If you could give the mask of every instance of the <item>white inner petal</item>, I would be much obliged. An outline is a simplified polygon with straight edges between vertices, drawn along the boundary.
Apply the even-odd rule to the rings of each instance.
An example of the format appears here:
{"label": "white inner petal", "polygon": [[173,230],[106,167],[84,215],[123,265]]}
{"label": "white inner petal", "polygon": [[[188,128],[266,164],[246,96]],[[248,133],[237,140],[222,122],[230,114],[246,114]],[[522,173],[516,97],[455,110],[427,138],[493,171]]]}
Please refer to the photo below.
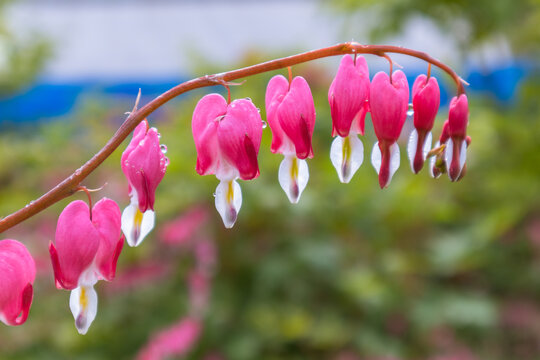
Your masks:
{"label": "white inner petal", "polygon": [[445,154],[445,159],[447,170],[448,175],[450,178],[450,168],[453,158],[453,146],[454,144],[452,138],[449,138],[446,143]]}
{"label": "white inner petal", "polygon": [[465,164],[466,160],[467,144],[465,140],[461,142],[463,143],[462,144],[460,156],[460,175],[462,170],[463,172],[463,168]]}
{"label": "white inner petal", "polygon": [[339,136],[336,137],[332,143],[330,154],[331,161],[337,172],[339,178],[342,183],[349,183],[353,175],[359,168],[363,162],[364,150],[361,140],[354,134],[350,134],[349,136],[344,138]]}
{"label": "white inner petal", "polygon": [[121,221],[121,227],[126,239],[127,243],[132,247],[138,246],[150,232],[153,229],[155,221],[155,212],[149,209],[142,213],[139,209],[137,203],[132,201],[130,205],[126,207],[122,214]]}
{"label": "white inner petal", "polygon": [[426,136],[424,141],[423,148],[423,159],[426,160],[428,154],[431,149],[432,141],[432,133],[433,132],[429,131]]}
{"label": "white inner petal", "polygon": [[414,168],[414,161],[416,153],[417,147],[418,137],[418,133],[416,129],[413,129],[409,137],[409,140],[407,146],[407,151],[410,163],[411,168],[414,174],[415,171]]}
{"label": "white inner petal", "polygon": [[379,174],[381,166],[382,159],[381,152],[379,146],[378,147],[379,142],[377,141],[374,145],[372,151],[371,158],[371,162],[377,174]]}
{"label": "white inner petal", "polygon": [[71,291],[70,299],[69,303],[71,311],[75,320],[75,324],[78,331],[81,335],[86,334],[90,326],[96,317],[98,301],[97,294],[93,286],[80,286]]}
{"label": "white inner petal", "polygon": [[302,160],[293,155],[285,155],[284,159],[281,163],[279,168],[278,179],[282,188],[287,195],[291,203],[298,203],[300,197],[308,182],[309,174],[308,166],[306,160]]}
{"label": "white inner petal", "polygon": [[389,184],[393,176],[399,167],[400,165],[400,152],[399,147],[397,143],[393,143],[390,148],[390,157],[391,155],[390,162],[390,176],[388,181],[388,185]]}
{"label": "white inner petal", "polygon": [[236,220],[242,204],[242,195],[240,186],[235,179],[231,180],[222,180],[216,188],[215,199],[215,206],[221,217],[226,228],[232,228]]}

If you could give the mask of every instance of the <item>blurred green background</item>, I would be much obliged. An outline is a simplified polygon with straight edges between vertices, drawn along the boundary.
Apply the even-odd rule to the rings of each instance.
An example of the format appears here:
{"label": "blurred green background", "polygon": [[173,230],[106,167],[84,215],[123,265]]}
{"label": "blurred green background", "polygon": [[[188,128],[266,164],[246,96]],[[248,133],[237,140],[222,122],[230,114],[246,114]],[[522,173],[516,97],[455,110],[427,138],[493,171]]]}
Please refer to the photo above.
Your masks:
{"label": "blurred green background", "polygon": [[[484,92],[470,91],[468,174],[461,182],[451,183],[446,176],[433,180],[424,169],[417,177],[410,172],[403,141],[401,166],[388,189],[379,190],[377,177],[368,160],[375,139],[369,120],[363,141],[366,151],[364,163],[349,185],[340,184],[329,159],[331,123],[326,91],[335,73],[315,62],[294,68],[294,73],[304,75],[312,87],[317,114],[314,142],[315,159],[308,161],[311,177],[299,205],[289,204],[276,179],[281,156],[270,153],[271,129],[265,128],[259,159],[261,175],[256,181],[241,182],[244,202],[234,229],[226,230],[213,206],[212,194],[218,183],[214,176],[200,177],[194,171],[196,155],[190,128],[191,112],[203,92],[194,92],[167,105],[148,121],[160,130],[171,163],[156,196],[157,227],[138,249],[125,247],[119,262],[117,284],[100,282],[97,286],[100,301],[98,315],[87,336],[77,335],[68,306],[68,292],[55,289],[46,245],[53,239],[58,214],[71,200],[66,199],[1,236],[18,239],[28,245],[38,264],[34,301],[28,322],[19,328],[0,326],[0,359],[133,359],[154,334],[187,316],[190,310],[187,277],[197,262],[191,245],[199,239],[209,239],[217,248],[217,264],[211,278],[211,295],[201,319],[202,333],[189,350],[171,358],[208,359],[380,359],[540,359],[540,84],[538,71],[540,4],[537,0],[507,1],[392,0],[387,2],[339,0],[318,5],[343,20],[344,29],[355,29],[357,14],[376,14],[367,37],[379,42],[400,32],[410,18],[428,19],[455,36],[460,59],[484,44],[502,37],[510,44],[513,55],[531,65],[509,101],[502,102]],[[102,93],[82,99],[70,114],[57,119],[21,125],[5,125],[0,132],[0,215],[7,215],[44,193],[94,154],[114,132],[133,103],[114,101]],[[32,51],[17,52],[25,68],[3,73],[0,85],[3,94],[32,79],[47,58],[46,42],[24,42],[3,30],[2,36],[16,47],[32,46]],[[105,196],[115,199],[123,209],[128,203],[127,184],[118,164],[127,142],[83,183],[91,189],[107,184],[93,199]],[[167,243],[161,226],[197,208],[207,214],[175,246]],[[231,91],[234,98],[250,97],[265,117],[264,94],[267,81],[277,72],[255,76]],[[265,53],[255,46],[237,66],[244,66],[286,54]],[[206,58],[190,71],[196,75],[225,71],[221,65]],[[441,109],[433,136],[438,136],[447,109]],[[465,64],[451,64],[461,71]]]}

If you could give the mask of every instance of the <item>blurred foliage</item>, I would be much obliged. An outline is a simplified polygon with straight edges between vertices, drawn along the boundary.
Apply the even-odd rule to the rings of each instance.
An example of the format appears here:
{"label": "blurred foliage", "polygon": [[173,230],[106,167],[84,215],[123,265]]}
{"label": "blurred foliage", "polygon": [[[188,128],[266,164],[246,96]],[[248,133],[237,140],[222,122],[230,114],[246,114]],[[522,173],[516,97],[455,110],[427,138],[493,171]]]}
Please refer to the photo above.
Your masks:
{"label": "blurred foliage", "polygon": [[330,2],[322,2],[335,9],[341,14],[355,15],[359,12],[371,11],[372,13],[367,21],[370,26],[372,41],[379,41],[389,35],[396,34],[403,30],[408,21],[415,17],[429,18],[444,31],[452,35],[458,42],[462,50],[469,50],[487,40],[491,40],[495,36],[505,36],[515,51],[519,53],[532,53],[538,55],[540,40],[540,0],[477,0],[473,1],[465,0],[389,0],[385,1],[365,0],[335,0]]}
{"label": "blurred foliage", "polygon": [[[540,357],[540,147],[539,79],[533,76],[523,85],[515,107],[501,107],[487,99],[471,96],[469,133],[473,141],[468,153],[468,173],[461,182],[451,184],[447,177],[431,180],[425,168],[417,177],[409,171],[402,140],[402,163],[389,188],[381,191],[368,157],[375,140],[370,122],[366,120],[365,162],[349,185],[340,184],[329,159],[331,123],[326,91],[333,75],[315,63],[296,67],[293,73],[305,76],[313,90],[318,117],[314,137],[315,158],[309,161],[311,178],[299,204],[291,206],[278,184],[277,172],[282,156],[270,153],[271,130],[265,129],[260,154],[261,177],[241,184],[244,202],[234,229],[226,231],[213,207],[213,193],[218,181],[212,176],[200,177],[194,171],[196,155],[189,126],[194,105],[203,93],[198,91],[170,103],[148,120],[160,129],[170,160],[168,172],[158,190],[156,199],[157,227],[139,248],[125,248],[120,258],[118,276],[134,267],[158,261],[173,268],[164,278],[141,282],[125,291],[113,291],[115,282],[97,285],[100,301],[97,318],[86,336],[77,335],[68,306],[68,292],[55,290],[46,245],[53,237],[57,214],[73,199],[66,199],[1,236],[17,238],[29,246],[41,269],[36,281],[35,298],[28,322],[17,329],[0,326],[0,356],[4,359],[132,359],[152,334],[183,317],[187,310],[186,275],[192,260],[180,249],[171,249],[158,240],[160,225],[201,203],[210,210],[210,220],[201,231],[214,238],[219,248],[219,260],[210,307],[204,319],[203,337],[188,358],[203,359],[209,354],[218,354],[227,359],[372,359],[385,356],[403,359],[432,359],[436,356],[453,355],[452,359],[536,359]],[[0,132],[0,214],[4,216],[36,198],[78,167],[106,143],[132,105],[96,96],[85,99],[68,119]],[[123,209],[128,203],[127,186],[119,167],[121,151],[127,142],[83,183],[91,189],[109,183],[96,197],[113,197]],[[277,72],[250,77],[243,86],[232,87],[233,98],[250,97],[263,113],[266,82]],[[251,64],[271,57],[253,52],[238,66]],[[201,64],[196,74],[225,70],[216,65]],[[441,109],[434,134],[438,136],[446,109]]]}
{"label": "blurred foliage", "polygon": [[47,40],[38,34],[14,34],[6,25],[5,20],[4,7],[12,1],[4,0],[0,2],[0,96],[8,95],[16,91],[21,87],[31,82],[39,75],[42,70],[46,60],[51,54],[51,45]]}

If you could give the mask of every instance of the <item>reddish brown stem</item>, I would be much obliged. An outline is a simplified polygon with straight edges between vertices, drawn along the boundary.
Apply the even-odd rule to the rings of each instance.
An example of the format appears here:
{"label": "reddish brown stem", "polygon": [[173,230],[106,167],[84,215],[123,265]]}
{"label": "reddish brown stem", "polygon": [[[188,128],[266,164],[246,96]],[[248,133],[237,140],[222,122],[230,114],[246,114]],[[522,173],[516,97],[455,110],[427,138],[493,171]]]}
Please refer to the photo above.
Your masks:
{"label": "reddish brown stem", "polygon": [[289,84],[289,88],[290,90],[290,86],[292,82],[292,67],[290,66],[287,67],[288,73]]}
{"label": "reddish brown stem", "polygon": [[85,186],[81,186],[77,187],[76,191],[81,191],[85,192],[88,198],[89,208],[89,213],[90,221],[92,221],[92,209],[93,205],[92,204],[92,200],[90,192]]}
{"label": "reddish brown stem", "polygon": [[227,92],[227,104],[230,104],[231,102],[231,93],[229,85],[226,83],[225,83],[222,85],[226,88]]}
{"label": "reddish brown stem", "polygon": [[440,68],[451,76],[456,84],[458,95],[465,93],[461,79],[451,68],[438,60],[433,58],[426,53],[396,46],[382,45],[364,45],[353,42],[348,42],[335,45],[257,64],[239,69],[217,74],[203,76],[183,83],[163,93],[141,108],[131,113],[109,141],[87,162],[55,187],[35,201],[0,220],[0,233],[1,233],[40,212],[77,191],[79,184],[105,160],[111,155],[140,122],[165,103],[181,94],[195,89],[217,85],[234,80],[299,64],[326,57],[348,54],[371,54],[384,57],[386,53],[399,53],[419,58]]}
{"label": "reddish brown stem", "polygon": [[382,56],[387,59],[387,60],[389,63],[389,74],[390,84],[392,84],[393,70],[393,63],[392,59],[386,54],[384,53],[380,56]]}

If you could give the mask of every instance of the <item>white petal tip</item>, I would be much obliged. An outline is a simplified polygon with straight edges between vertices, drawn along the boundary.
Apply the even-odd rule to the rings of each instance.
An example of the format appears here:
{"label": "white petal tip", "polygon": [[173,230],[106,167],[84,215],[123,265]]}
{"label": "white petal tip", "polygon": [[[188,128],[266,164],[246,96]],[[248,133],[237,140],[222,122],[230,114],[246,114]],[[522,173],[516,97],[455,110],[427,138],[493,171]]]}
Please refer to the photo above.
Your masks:
{"label": "white petal tip", "polygon": [[278,176],[279,183],[286,194],[290,202],[294,204],[298,203],[302,193],[307,185],[309,177],[309,172],[306,160],[298,159],[294,155],[290,156],[285,156],[284,160],[280,164]]}
{"label": "white petal tip", "polygon": [[155,220],[155,212],[149,209],[143,213],[138,209],[138,205],[132,202],[128,207],[126,207],[122,214],[121,223],[121,227],[126,239],[127,244],[131,247],[136,247],[140,245],[148,234],[150,233],[154,226]]}
{"label": "white petal tip", "polygon": [[372,150],[371,159],[371,163],[377,174],[379,174],[381,166],[381,153],[380,149],[378,145],[378,140],[374,145]]}
{"label": "white petal tip", "polygon": [[240,210],[242,202],[242,195],[240,185],[234,180],[225,180],[220,182],[220,183],[216,189],[215,198],[215,205],[217,210],[221,217],[225,227],[229,229],[233,227],[237,219],[238,213]]}
{"label": "white petal tip", "polygon": [[361,140],[354,134],[344,137],[337,136],[332,143],[330,154],[331,161],[338,175],[338,177],[341,183],[349,183],[352,178],[363,162],[364,150]]}
{"label": "white petal tip", "polygon": [[410,164],[411,169],[415,174],[416,172],[414,168],[414,162],[416,154],[418,143],[418,133],[416,129],[413,129],[409,137],[409,140],[407,144],[407,152]]}
{"label": "white petal tip", "polygon": [[92,286],[80,286],[71,291],[69,305],[75,321],[75,325],[79,334],[85,335],[97,315],[97,307],[98,301],[97,294]]}

